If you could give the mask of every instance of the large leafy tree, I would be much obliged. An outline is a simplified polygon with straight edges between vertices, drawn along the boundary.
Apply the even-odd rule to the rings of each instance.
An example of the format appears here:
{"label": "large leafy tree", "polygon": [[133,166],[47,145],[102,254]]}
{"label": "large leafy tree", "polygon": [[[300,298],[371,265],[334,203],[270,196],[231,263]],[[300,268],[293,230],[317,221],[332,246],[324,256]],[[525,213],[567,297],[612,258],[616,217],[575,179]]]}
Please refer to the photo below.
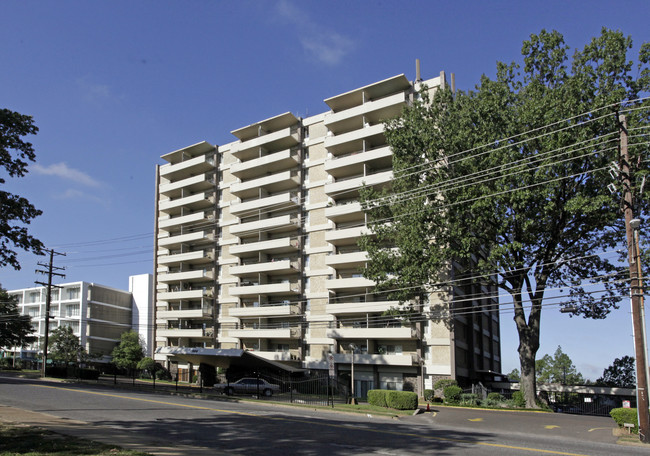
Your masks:
{"label": "large leafy tree", "polygon": [[80,339],[74,333],[70,326],[60,326],[50,333],[48,344],[48,353],[51,358],[56,361],[65,363],[66,367],[71,364],[85,361],[87,357],[86,350],[80,343]]}
{"label": "large leafy tree", "polygon": [[37,339],[33,334],[34,330],[31,323],[31,318],[27,315],[21,315],[18,308],[17,300],[8,294],[6,290],[0,287],[0,347],[24,347]]}
{"label": "large leafy tree", "polygon": [[[649,122],[647,103],[636,99],[650,88],[650,43],[641,47],[637,66],[626,57],[633,41],[619,32],[606,30],[570,58],[561,33],[542,31],[522,44],[523,65],[498,63],[496,80],[483,76],[474,91],[451,93],[450,89],[439,89],[431,97],[426,89],[398,118],[386,121],[386,138],[393,151],[394,178],[390,189],[365,188],[361,198],[374,235],[362,238],[360,244],[370,254],[365,276],[376,281],[378,289],[405,303],[452,285],[461,286],[478,282],[493,283],[510,297],[518,334],[521,383],[528,407],[536,407],[535,358],[540,345],[541,315],[549,289],[564,297],[563,304],[575,307],[575,315],[602,319],[616,306],[625,285],[617,258],[604,252],[624,245],[624,224],[621,217],[621,194],[611,194],[607,187],[612,180],[606,169],[617,160],[618,126],[615,111],[626,109],[630,132],[642,132]],[[647,172],[647,141],[630,134],[632,165],[638,175]],[[637,205],[637,213],[647,213],[647,197]]]}
{"label": "large leafy tree", "polygon": [[602,376],[596,380],[596,384],[612,387],[621,387],[634,388],[636,384],[635,363],[635,358],[627,355],[620,358],[616,358],[611,365],[604,370]]}
{"label": "large leafy tree", "polygon": [[[40,254],[42,253],[43,245],[40,241],[29,234],[26,225],[43,212],[34,207],[27,199],[0,189],[0,268],[9,265],[17,270],[21,269],[17,257],[16,248]],[[34,124],[31,116],[23,115],[7,109],[0,109],[0,166],[9,177],[23,177],[27,172],[28,161],[35,161],[35,154],[32,144],[22,139],[25,135],[35,135],[39,130]],[[0,187],[6,182],[5,177],[0,174]]]}
{"label": "large leafy tree", "polygon": [[127,331],[121,334],[119,345],[114,348],[112,352],[113,363],[120,368],[131,369],[135,369],[140,361],[144,358],[144,350],[142,342],[138,333],[134,331]]}
{"label": "large leafy tree", "polygon": [[546,354],[540,359],[536,361],[536,374],[538,382],[547,383],[559,383],[567,385],[581,385],[585,383],[585,380],[581,373],[577,371],[576,367],[568,355],[562,351],[561,347],[558,346],[553,356]]}

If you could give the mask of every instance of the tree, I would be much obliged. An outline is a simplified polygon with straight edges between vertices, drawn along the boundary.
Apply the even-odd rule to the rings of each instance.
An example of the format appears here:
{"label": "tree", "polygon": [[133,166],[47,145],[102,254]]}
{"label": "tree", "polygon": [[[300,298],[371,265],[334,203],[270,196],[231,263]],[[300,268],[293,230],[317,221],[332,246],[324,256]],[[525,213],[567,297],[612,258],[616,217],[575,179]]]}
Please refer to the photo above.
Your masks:
{"label": "tree", "polygon": [[[24,225],[28,225],[34,217],[40,216],[42,212],[34,207],[27,199],[5,191],[0,190],[0,268],[9,265],[18,271],[20,267],[15,249],[16,248],[42,255],[43,243],[29,234],[27,229]],[[34,124],[31,116],[24,115],[5,109],[0,109],[0,166],[4,168],[9,177],[23,177],[27,172],[28,161],[35,161],[35,154],[32,144],[23,140],[23,136],[37,133],[38,129]],[[5,184],[5,179],[0,176],[0,185]]]}
{"label": "tree", "polygon": [[27,315],[21,315],[18,308],[17,300],[8,294],[6,290],[0,287],[0,347],[24,347],[30,343],[34,342],[37,338],[33,335],[34,329],[31,323],[31,318]]}
{"label": "tree", "polygon": [[113,363],[119,368],[130,369],[135,369],[140,361],[144,358],[144,349],[141,341],[140,336],[137,332],[131,330],[121,334],[119,345],[114,348],[112,352]]}
{"label": "tree", "polygon": [[511,372],[507,374],[508,380],[516,382],[519,382],[520,380],[520,373],[518,369],[514,368]]}
{"label": "tree", "polygon": [[553,357],[547,354],[539,360],[536,361],[536,378],[537,382],[546,383],[559,383],[567,385],[582,385],[585,381],[581,373],[579,373],[569,356],[562,351],[561,346],[558,346]]}
{"label": "tree", "polygon": [[617,387],[634,388],[636,384],[635,363],[635,358],[627,355],[620,358],[616,358],[610,366],[603,371],[603,375],[596,380],[596,385],[600,385],[612,387]]}
{"label": "tree", "polygon": [[[624,225],[620,208],[621,196],[606,190],[610,179],[607,169],[617,158],[618,127],[615,116],[617,109],[648,107],[647,101],[633,101],[650,88],[650,43],[640,48],[638,69],[626,58],[633,41],[619,32],[604,30],[580,51],[575,52],[569,65],[568,49],[560,33],[543,31],[522,44],[523,65],[498,63],[496,80],[483,76],[475,91],[453,93],[447,87],[430,94],[426,87],[398,118],[386,121],[386,139],[393,151],[394,178],[389,189],[363,188],[361,199],[373,235],[362,237],[360,245],[370,256],[364,276],[377,282],[377,289],[405,304],[452,286],[494,284],[511,297],[519,340],[518,350],[522,385],[527,407],[536,407],[535,357],[540,345],[541,316],[548,288],[558,288],[564,305],[576,306],[576,314],[588,318],[605,318],[622,297],[624,271],[613,257],[601,254],[624,244]],[[637,175],[646,174],[647,146],[630,135],[633,167]],[[649,125],[647,109],[627,111],[629,130]],[[649,197],[639,198],[638,213],[647,213]],[[451,303],[451,316],[461,305]]]}
{"label": "tree", "polygon": [[52,331],[49,337],[48,348],[48,354],[53,360],[65,363],[66,367],[70,364],[79,363],[85,361],[87,357],[85,348],[80,343],[80,339],[74,333],[70,326],[61,326]]}

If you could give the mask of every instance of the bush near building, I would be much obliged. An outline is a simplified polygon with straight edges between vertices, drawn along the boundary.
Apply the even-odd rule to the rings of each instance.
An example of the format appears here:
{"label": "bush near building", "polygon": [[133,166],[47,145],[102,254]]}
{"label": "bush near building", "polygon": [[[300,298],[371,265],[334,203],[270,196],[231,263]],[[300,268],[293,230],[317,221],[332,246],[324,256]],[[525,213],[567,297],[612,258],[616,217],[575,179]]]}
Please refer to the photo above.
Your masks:
{"label": "bush near building", "polygon": [[417,408],[418,404],[418,398],[416,393],[407,391],[381,390],[370,390],[367,395],[369,404],[371,405],[391,408],[399,410],[413,410]]}
{"label": "bush near building", "polygon": [[443,388],[444,401],[445,403],[456,404],[460,402],[463,389],[456,385],[450,385]]}
{"label": "bush near building", "polygon": [[610,411],[610,415],[621,429],[625,423],[629,423],[634,424],[634,428],[630,429],[634,433],[638,433],[638,416],[636,408],[615,408]]}

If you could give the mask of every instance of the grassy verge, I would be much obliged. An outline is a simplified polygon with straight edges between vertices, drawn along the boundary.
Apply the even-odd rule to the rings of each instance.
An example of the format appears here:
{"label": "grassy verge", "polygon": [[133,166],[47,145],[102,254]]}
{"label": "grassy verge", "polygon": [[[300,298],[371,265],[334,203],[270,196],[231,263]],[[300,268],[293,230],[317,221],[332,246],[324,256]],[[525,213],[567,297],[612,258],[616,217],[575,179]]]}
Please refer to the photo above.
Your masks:
{"label": "grassy verge", "polygon": [[147,453],[125,450],[113,445],[109,445],[87,440],[59,434],[36,427],[0,424],[0,456],[7,456],[23,455],[32,456],[44,456],[48,455],[63,456],[147,456]]}

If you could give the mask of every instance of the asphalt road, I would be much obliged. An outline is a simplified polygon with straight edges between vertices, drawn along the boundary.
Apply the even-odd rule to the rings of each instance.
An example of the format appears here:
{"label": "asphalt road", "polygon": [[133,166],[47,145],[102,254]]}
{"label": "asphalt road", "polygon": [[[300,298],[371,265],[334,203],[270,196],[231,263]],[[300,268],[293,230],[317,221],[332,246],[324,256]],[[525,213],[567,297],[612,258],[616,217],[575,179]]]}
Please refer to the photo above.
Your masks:
{"label": "asphalt road", "polygon": [[166,455],[267,455],[271,456],[308,455],[320,456],[359,455],[496,455],[501,456],[525,454],[586,455],[610,455],[615,454],[650,455],[650,447],[632,447],[617,445],[612,435],[613,421],[607,418],[521,412],[503,412],[436,407],[429,413],[395,419],[353,414],[345,414],[251,402],[204,400],[75,384],[59,383],[0,376],[0,401],[6,413],[14,413],[16,421],[21,419],[16,409],[38,412],[35,416],[49,417],[52,422],[88,437]]}

